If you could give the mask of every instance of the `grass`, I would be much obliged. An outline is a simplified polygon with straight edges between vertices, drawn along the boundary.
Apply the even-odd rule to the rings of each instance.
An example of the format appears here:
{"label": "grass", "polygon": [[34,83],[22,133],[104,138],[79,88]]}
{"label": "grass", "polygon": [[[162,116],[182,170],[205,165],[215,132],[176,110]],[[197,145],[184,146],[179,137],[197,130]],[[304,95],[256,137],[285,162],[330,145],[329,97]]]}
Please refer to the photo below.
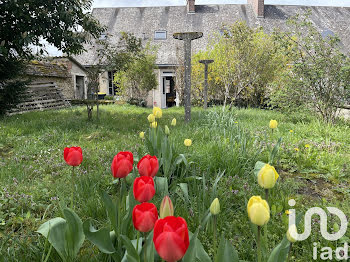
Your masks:
{"label": "grass", "polygon": [[[205,176],[207,184],[196,183],[188,185],[190,202],[186,202],[178,190],[172,193],[176,215],[181,215],[188,221],[190,230],[194,232],[210,202],[204,202],[206,190],[210,189],[219,171],[226,171],[219,183],[217,192],[222,208],[219,221],[219,229],[236,247],[241,259],[255,262],[255,243],[246,213],[246,204],[250,196],[263,194],[263,190],[259,188],[253,175],[255,161],[268,161],[269,147],[274,146],[279,138],[283,138],[276,168],[280,174],[281,180],[271,193],[270,202],[272,214],[269,224],[269,248],[274,247],[284,235],[288,224],[288,217],[284,211],[289,209],[288,200],[293,197],[297,202],[296,209],[301,210],[314,206],[338,206],[345,214],[350,215],[350,207],[344,204],[349,200],[350,123],[340,122],[335,125],[327,125],[312,117],[303,120],[272,111],[252,109],[235,109],[231,112],[223,112],[221,108],[213,108],[207,111],[197,108],[193,109],[191,124],[183,124],[183,107],[164,110],[160,125],[169,125],[174,116],[177,120],[177,126],[171,129],[171,138],[178,153],[184,153],[193,164],[189,169],[189,175]],[[113,196],[117,195],[109,167],[116,152],[127,150],[134,153],[136,161],[148,151],[139,137],[139,132],[148,130],[147,116],[152,110],[127,105],[117,106],[101,106],[100,121],[88,121],[84,107],[77,107],[56,111],[36,112],[0,119],[0,254],[3,261],[41,261],[46,241],[34,231],[47,219],[62,215],[60,207],[69,203],[70,191],[70,169],[63,160],[63,148],[67,146],[82,146],[84,161],[77,171],[76,211],[83,221],[91,217],[99,227],[108,223],[99,195],[103,189]],[[312,259],[312,242],[317,241],[322,246],[334,246],[341,243],[330,243],[321,239],[316,222],[313,236],[307,240],[296,244],[293,250],[293,261],[308,261]],[[77,261],[108,261],[108,257],[101,255],[93,245],[86,240]],[[212,231],[208,229],[200,233],[200,238],[206,249],[212,252]],[[268,126],[269,119],[276,119],[279,123],[278,129],[272,133]],[[183,144],[184,138],[191,138],[194,144],[188,149]],[[49,261],[58,261],[58,255],[53,251]],[[159,203],[161,196],[154,200]],[[333,224],[329,222],[330,230]]]}

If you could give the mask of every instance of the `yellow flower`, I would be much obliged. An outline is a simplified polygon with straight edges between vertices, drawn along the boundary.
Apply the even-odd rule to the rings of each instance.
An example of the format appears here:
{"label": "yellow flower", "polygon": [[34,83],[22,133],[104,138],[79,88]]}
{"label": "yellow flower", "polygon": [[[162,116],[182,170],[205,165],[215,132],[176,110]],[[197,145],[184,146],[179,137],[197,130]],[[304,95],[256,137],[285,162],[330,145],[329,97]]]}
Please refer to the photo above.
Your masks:
{"label": "yellow flower", "polygon": [[176,118],[173,118],[171,122],[172,127],[173,126],[176,126]]}
{"label": "yellow flower", "polygon": [[150,124],[151,128],[156,128],[157,126],[157,122],[155,121]]}
{"label": "yellow flower", "polygon": [[299,152],[299,148],[295,148],[293,149],[297,152]]}
{"label": "yellow flower", "polygon": [[238,122],[236,121],[233,123],[238,124]]}
{"label": "yellow flower", "polygon": [[262,187],[266,189],[270,189],[274,187],[277,180],[279,176],[274,167],[268,164],[265,164],[261,169],[258,174],[258,184]]}
{"label": "yellow flower", "polygon": [[184,141],[184,145],[188,147],[190,147],[192,144],[192,140],[190,139],[185,139]]}
{"label": "yellow flower", "polygon": [[291,130],[288,132],[292,133],[295,131]]}
{"label": "yellow flower", "polygon": [[290,213],[289,209],[288,211],[287,209],[285,212],[286,215],[289,215]]}
{"label": "yellow flower", "polygon": [[144,139],[144,132],[140,132],[139,137],[142,139]]}
{"label": "yellow flower", "polygon": [[162,110],[158,107],[154,107],[153,110],[153,114],[155,117],[156,118],[161,118],[162,116]]}
{"label": "yellow flower", "polygon": [[311,146],[309,144],[305,144],[305,148],[309,148]]}
{"label": "yellow flower", "polygon": [[270,120],[269,125],[270,128],[273,129],[277,128],[278,124],[277,120]]}
{"label": "yellow flower", "polygon": [[164,130],[165,130],[165,134],[168,135],[170,135],[170,131],[167,125],[165,125]]}
{"label": "yellow flower", "polygon": [[168,216],[173,216],[174,214],[174,208],[171,199],[170,200],[169,196],[165,196],[162,201],[160,207],[160,218],[162,219]]}
{"label": "yellow flower", "polygon": [[212,202],[210,206],[210,212],[212,215],[216,215],[220,213],[220,204],[218,198],[215,198]]}
{"label": "yellow flower", "polygon": [[153,123],[155,121],[155,117],[154,114],[150,114],[150,116],[149,114],[147,118],[150,123]]}
{"label": "yellow flower", "polygon": [[293,225],[291,225],[287,231],[286,235],[288,240],[292,243],[294,243],[298,240],[294,238],[293,235],[296,236],[297,232],[297,229],[294,223]]}
{"label": "yellow flower", "polygon": [[249,218],[253,224],[255,224],[259,226],[263,226],[264,225],[269,221],[270,217],[270,209],[268,203],[259,196],[252,196],[248,202],[247,209],[248,214]]}

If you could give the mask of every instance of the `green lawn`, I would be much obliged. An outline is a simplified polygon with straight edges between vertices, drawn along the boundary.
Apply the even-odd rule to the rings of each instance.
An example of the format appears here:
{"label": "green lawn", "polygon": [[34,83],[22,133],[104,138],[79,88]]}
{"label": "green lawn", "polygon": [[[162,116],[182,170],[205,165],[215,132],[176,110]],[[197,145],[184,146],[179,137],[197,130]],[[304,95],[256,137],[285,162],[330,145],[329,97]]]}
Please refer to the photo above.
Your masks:
{"label": "green lawn", "polygon": [[[265,194],[259,187],[252,172],[256,161],[268,162],[269,150],[282,137],[280,152],[275,165],[281,179],[271,193],[269,200],[272,212],[268,227],[268,240],[270,249],[280,242],[287,228],[288,217],[284,210],[289,209],[288,200],[293,197],[297,201],[296,210],[302,210],[314,206],[338,206],[348,217],[350,213],[349,201],[350,155],[350,124],[340,121],[335,125],[327,125],[312,117],[301,120],[294,116],[287,116],[274,111],[251,109],[234,109],[229,113],[220,107],[204,111],[198,108],[193,109],[191,124],[185,125],[183,121],[184,108],[172,108],[163,111],[163,117],[159,123],[160,127],[168,124],[177,154],[183,153],[191,163],[186,172],[187,176],[205,176],[207,184],[189,184],[189,203],[177,189],[170,194],[175,206],[175,215],[184,217],[189,225],[189,229],[194,232],[202,218],[203,210],[210,206],[202,207],[203,192],[212,187],[214,179],[220,171],[226,172],[219,183],[217,194],[223,211],[219,214],[219,231],[236,246],[241,260],[255,261],[255,245],[246,211],[246,204],[251,196]],[[70,169],[63,160],[63,149],[67,146],[81,146],[84,158],[82,165],[76,169],[78,174],[75,210],[83,220],[91,218],[100,226],[107,225],[107,217],[99,195],[102,190],[113,196],[117,195],[110,169],[112,158],[120,151],[133,151],[136,161],[148,152],[138,134],[142,131],[148,132],[147,116],[152,110],[127,105],[119,106],[101,106],[99,121],[88,121],[85,107],[77,107],[56,111],[36,112],[8,117],[0,120],[0,252],[3,261],[41,261],[46,240],[34,231],[47,219],[62,215],[61,208],[69,203],[70,191]],[[312,242],[320,242],[321,246],[335,247],[341,243],[321,240],[317,222],[310,239],[294,244],[292,261],[312,261]],[[103,255],[90,242],[86,240],[77,261],[109,261],[107,256]],[[203,229],[198,236],[206,248],[212,254],[212,231]],[[270,119],[276,119],[280,124],[273,134],[268,126]],[[183,143],[185,137],[193,140],[191,148],[186,148]],[[53,251],[49,261],[59,261],[57,254]],[[329,223],[329,232],[337,220],[333,217]],[[170,123],[175,116],[178,125],[171,127]],[[156,196],[155,201],[158,207],[162,196]],[[348,233],[342,241],[348,240]]]}

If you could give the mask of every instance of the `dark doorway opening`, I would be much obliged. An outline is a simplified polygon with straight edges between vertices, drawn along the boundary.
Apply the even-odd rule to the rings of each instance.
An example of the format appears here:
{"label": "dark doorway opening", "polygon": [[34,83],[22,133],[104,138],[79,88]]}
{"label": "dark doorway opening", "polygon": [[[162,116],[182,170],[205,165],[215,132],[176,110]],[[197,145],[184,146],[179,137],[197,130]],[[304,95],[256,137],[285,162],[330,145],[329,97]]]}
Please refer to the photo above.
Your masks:
{"label": "dark doorway opening", "polygon": [[176,105],[176,99],[175,82],[174,77],[169,76],[167,77],[163,77],[163,95],[165,95],[166,105],[166,107],[171,107]]}

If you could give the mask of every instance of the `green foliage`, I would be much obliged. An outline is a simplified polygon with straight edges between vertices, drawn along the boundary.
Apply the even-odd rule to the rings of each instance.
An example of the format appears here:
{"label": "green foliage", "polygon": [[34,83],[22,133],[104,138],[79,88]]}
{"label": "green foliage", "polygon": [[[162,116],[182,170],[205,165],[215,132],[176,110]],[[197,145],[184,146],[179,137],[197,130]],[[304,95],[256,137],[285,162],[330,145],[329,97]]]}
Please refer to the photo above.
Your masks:
{"label": "green foliage", "polygon": [[225,104],[230,102],[239,105],[262,106],[265,102],[265,97],[267,93],[267,88],[278,75],[284,63],[285,58],[277,48],[271,36],[263,32],[262,28],[251,29],[245,22],[237,22],[231,26],[224,29],[223,35],[213,35],[206,52],[200,52],[193,57],[193,81],[195,93],[195,97],[202,99],[202,94],[204,77],[203,66],[197,62],[201,59],[213,59],[215,62],[209,65],[209,99],[223,99]]}
{"label": "green foliage", "polygon": [[[6,0],[0,4],[0,11],[2,23],[0,30],[0,53],[6,56],[10,54],[15,54],[21,57],[29,57],[33,54],[30,45],[42,46],[41,38],[64,52],[70,54],[75,54],[80,53],[83,49],[83,44],[89,42],[90,36],[98,38],[104,30],[100,25],[98,21],[94,19],[90,13],[85,11],[91,8],[92,0],[67,0],[51,1],[29,0],[20,0],[16,1]],[[80,26],[81,30],[77,30]]]}
{"label": "green foliage", "polygon": [[12,108],[14,107],[22,101],[23,101],[24,97],[23,93],[25,92],[28,80],[23,80],[23,76],[21,74],[24,69],[24,62],[20,60],[15,59],[12,57],[9,58],[0,54],[0,116],[3,115]]}
{"label": "green foliage", "polygon": [[84,241],[85,237],[83,231],[82,222],[75,212],[67,208],[66,207],[63,211],[65,219],[58,217],[52,219],[46,222],[40,226],[37,232],[43,235],[55,249],[58,253],[63,261],[74,261]]}
{"label": "green foliage", "polygon": [[303,113],[317,112],[325,122],[334,122],[337,115],[337,109],[342,106],[349,100],[350,96],[349,88],[350,84],[350,59],[340,51],[340,39],[336,36],[324,36],[320,33],[309,19],[311,12],[310,10],[302,15],[296,15],[288,20],[289,30],[285,32],[275,32],[274,37],[288,57],[290,66],[285,70],[280,79],[277,80],[272,95],[272,104],[277,106],[286,112],[293,112],[297,111]]}

